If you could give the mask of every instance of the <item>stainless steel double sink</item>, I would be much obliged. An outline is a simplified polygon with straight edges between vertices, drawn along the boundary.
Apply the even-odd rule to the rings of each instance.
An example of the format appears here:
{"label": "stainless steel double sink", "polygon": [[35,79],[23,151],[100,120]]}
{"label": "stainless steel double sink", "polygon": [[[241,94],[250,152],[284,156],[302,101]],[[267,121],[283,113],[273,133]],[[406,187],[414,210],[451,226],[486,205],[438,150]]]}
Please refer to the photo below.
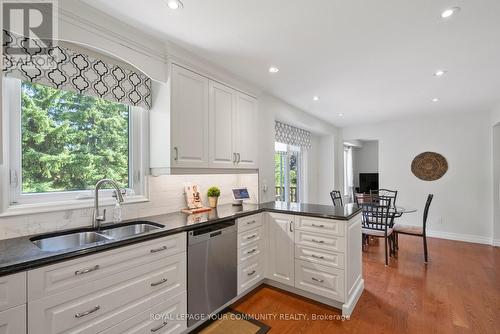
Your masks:
{"label": "stainless steel double sink", "polygon": [[83,231],[75,232],[69,231],[58,234],[54,234],[43,236],[39,236],[31,238],[31,242],[44,251],[54,252],[57,251],[75,249],[86,246],[107,243],[151,232],[162,228],[165,226],[158,224],[149,222],[140,221],[136,222],[131,222],[118,225],[114,225],[103,227],[98,231]]}

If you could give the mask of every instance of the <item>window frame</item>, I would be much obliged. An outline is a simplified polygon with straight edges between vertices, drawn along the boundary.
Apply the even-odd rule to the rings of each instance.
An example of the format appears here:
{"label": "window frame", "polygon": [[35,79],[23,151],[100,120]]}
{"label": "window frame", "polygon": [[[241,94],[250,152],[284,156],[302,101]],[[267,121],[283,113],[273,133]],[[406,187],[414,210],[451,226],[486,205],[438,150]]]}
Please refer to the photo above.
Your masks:
{"label": "window frame", "polygon": [[305,169],[306,169],[304,155],[305,151],[300,148],[299,146],[295,146],[278,142],[275,141],[275,153],[282,152],[285,159],[285,164],[282,170],[284,173],[283,181],[284,183],[284,202],[290,202],[290,188],[291,184],[290,175],[290,160],[292,154],[296,153],[297,159],[296,163],[298,170],[297,169],[296,202],[293,203],[299,203],[305,196],[305,181],[303,177]]}
{"label": "window frame", "polygon": [[[4,124],[8,126],[8,154],[3,154],[9,158],[5,174],[8,191],[4,191],[8,196],[8,200],[3,203],[4,211],[21,209],[25,206],[32,208],[34,206],[54,206],[61,205],[73,207],[93,207],[94,190],[81,190],[22,194],[22,169],[21,114],[22,110],[21,95],[21,79],[3,77],[3,86],[4,114],[8,114]],[[147,111],[137,107],[129,106],[129,186],[126,190],[126,202],[148,201],[145,196],[147,192],[146,171],[145,161],[147,161],[145,145],[146,144],[148,115]],[[113,190],[102,189],[99,194],[103,205],[114,203]]]}

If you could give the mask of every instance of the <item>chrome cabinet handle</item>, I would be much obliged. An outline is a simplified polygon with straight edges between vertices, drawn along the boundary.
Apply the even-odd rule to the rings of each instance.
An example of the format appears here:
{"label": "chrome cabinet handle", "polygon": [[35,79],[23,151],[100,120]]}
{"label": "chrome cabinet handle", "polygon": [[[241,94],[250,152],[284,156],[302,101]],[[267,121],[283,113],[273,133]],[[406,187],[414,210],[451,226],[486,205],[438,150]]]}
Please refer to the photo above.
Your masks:
{"label": "chrome cabinet handle", "polygon": [[320,225],[317,225],[313,223],[312,226],[313,227],[317,227],[322,228],[326,227],[322,224]]}
{"label": "chrome cabinet handle", "polygon": [[324,281],[323,279],[318,279],[314,277],[310,278],[314,281],[321,283],[325,282]]}
{"label": "chrome cabinet handle", "polygon": [[255,238],[257,235],[255,234],[246,238],[248,240]]}
{"label": "chrome cabinet handle", "polygon": [[168,279],[164,278],[159,281],[155,282],[154,282],[150,284],[152,287],[160,285],[168,281]]}
{"label": "chrome cabinet handle", "polygon": [[246,274],[249,276],[251,276],[255,274],[256,272],[256,270],[254,270],[251,272]]}
{"label": "chrome cabinet handle", "polygon": [[258,250],[256,249],[255,248],[251,250],[246,253],[247,254],[252,254],[256,252]]}
{"label": "chrome cabinet handle", "polygon": [[174,153],[175,151],[174,160],[177,161],[178,159],[178,147],[174,147]]}
{"label": "chrome cabinet handle", "polygon": [[233,153],[233,163],[237,163],[237,153]]}
{"label": "chrome cabinet handle", "polygon": [[289,231],[292,232],[293,232],[292,225],[293,225],[293,221],[290,221],[289,224]]}
{"label": "chrome cabinet handle", "polygon": [[76,313],[75,316],[74,314],[75,318],[81,318],[85,316],[95,312],[99,310],[101,306],[97,305],[95,307],[87,311],[80,313]]}
{"label": "chrome cabinet handle", "polygon": [[325,242],[322,240],[311,239],[311,241],[317,243],[322,244]]}
{"label": "chrome cabinet handle", "polygon": [[246,222],[247,225],[250,225],[256,223],[256,220],[254,220]]}
{"label": "chrome cabinet handle", "polygon": [[155,253],[163,251],[168,249],[168,247],[166,246],[162,246],[162,247],[154,249],[152,249],[151,248],[150,253]]}
{"label": "chrome cabinet handle", "polygon": [[96,265],[93,267],[81,270],[78,270],[73,273],[76,275],[80,275],[88,273],[94,271],[98,270],[101,267],[98,265]]}
{"label": "chrome cabinet handle", "polygon": [[154,328],[153,328],[149,331],[153,332],[156,332],[166,326],[169,323],[166,321],[164,322],[158,326]]}
{"label": "chrome cabinet handle", "polygon": [[324,256],[320,256],[313,254],[311,254],[311,257],[318,259],[324,259]]}
{"label": "chrome cabinet handle", "polygon": [[237,158],[237,163],[240,163],[241,159],[240,153],[237,153],[238,159]]}

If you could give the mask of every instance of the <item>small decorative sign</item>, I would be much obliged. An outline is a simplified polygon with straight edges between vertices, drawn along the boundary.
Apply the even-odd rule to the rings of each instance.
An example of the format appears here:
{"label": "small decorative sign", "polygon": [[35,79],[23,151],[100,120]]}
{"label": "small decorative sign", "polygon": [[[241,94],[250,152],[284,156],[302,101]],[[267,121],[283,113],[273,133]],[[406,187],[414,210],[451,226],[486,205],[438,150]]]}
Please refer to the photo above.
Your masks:
{"label": "small decorative sign", "polygon": [[414,175],[418,178],[425,181],[432,181],[440,179],[448,170],[448,165],[447,161],[445,157],[438,153],[432,152],[423,152],[415,157],[412,162],[411,166],[411,170]]}

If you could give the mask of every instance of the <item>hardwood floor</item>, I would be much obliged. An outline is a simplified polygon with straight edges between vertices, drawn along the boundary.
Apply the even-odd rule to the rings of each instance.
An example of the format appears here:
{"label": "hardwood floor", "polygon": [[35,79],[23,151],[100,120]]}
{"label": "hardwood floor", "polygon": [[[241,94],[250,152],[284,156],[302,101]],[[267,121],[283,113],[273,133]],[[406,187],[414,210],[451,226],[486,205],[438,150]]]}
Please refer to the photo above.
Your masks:
{"label": "hardwood floor", "polygon": [[[339,317],[340,311],[295,295],[267,286],[259,288],[233,307],[237,310],[246,314],[259,316],[261,322],[271,326],[271,333],[500,333],[500,248],[482,245],[432,238],[428,238],[429,250],[429,264],[425,265],[423,261],[422,239],[400,235],[400,247],[398,259],[392,259],[388,267],[384,266],[383,243],[374,241],[363,255],[363,265],[365,284],[365,289],[350,320],[312,320],[313,315]],[[279,319],[280,314],[293,314],[300,318],[302,313],[307,319],[293,320]]]}

